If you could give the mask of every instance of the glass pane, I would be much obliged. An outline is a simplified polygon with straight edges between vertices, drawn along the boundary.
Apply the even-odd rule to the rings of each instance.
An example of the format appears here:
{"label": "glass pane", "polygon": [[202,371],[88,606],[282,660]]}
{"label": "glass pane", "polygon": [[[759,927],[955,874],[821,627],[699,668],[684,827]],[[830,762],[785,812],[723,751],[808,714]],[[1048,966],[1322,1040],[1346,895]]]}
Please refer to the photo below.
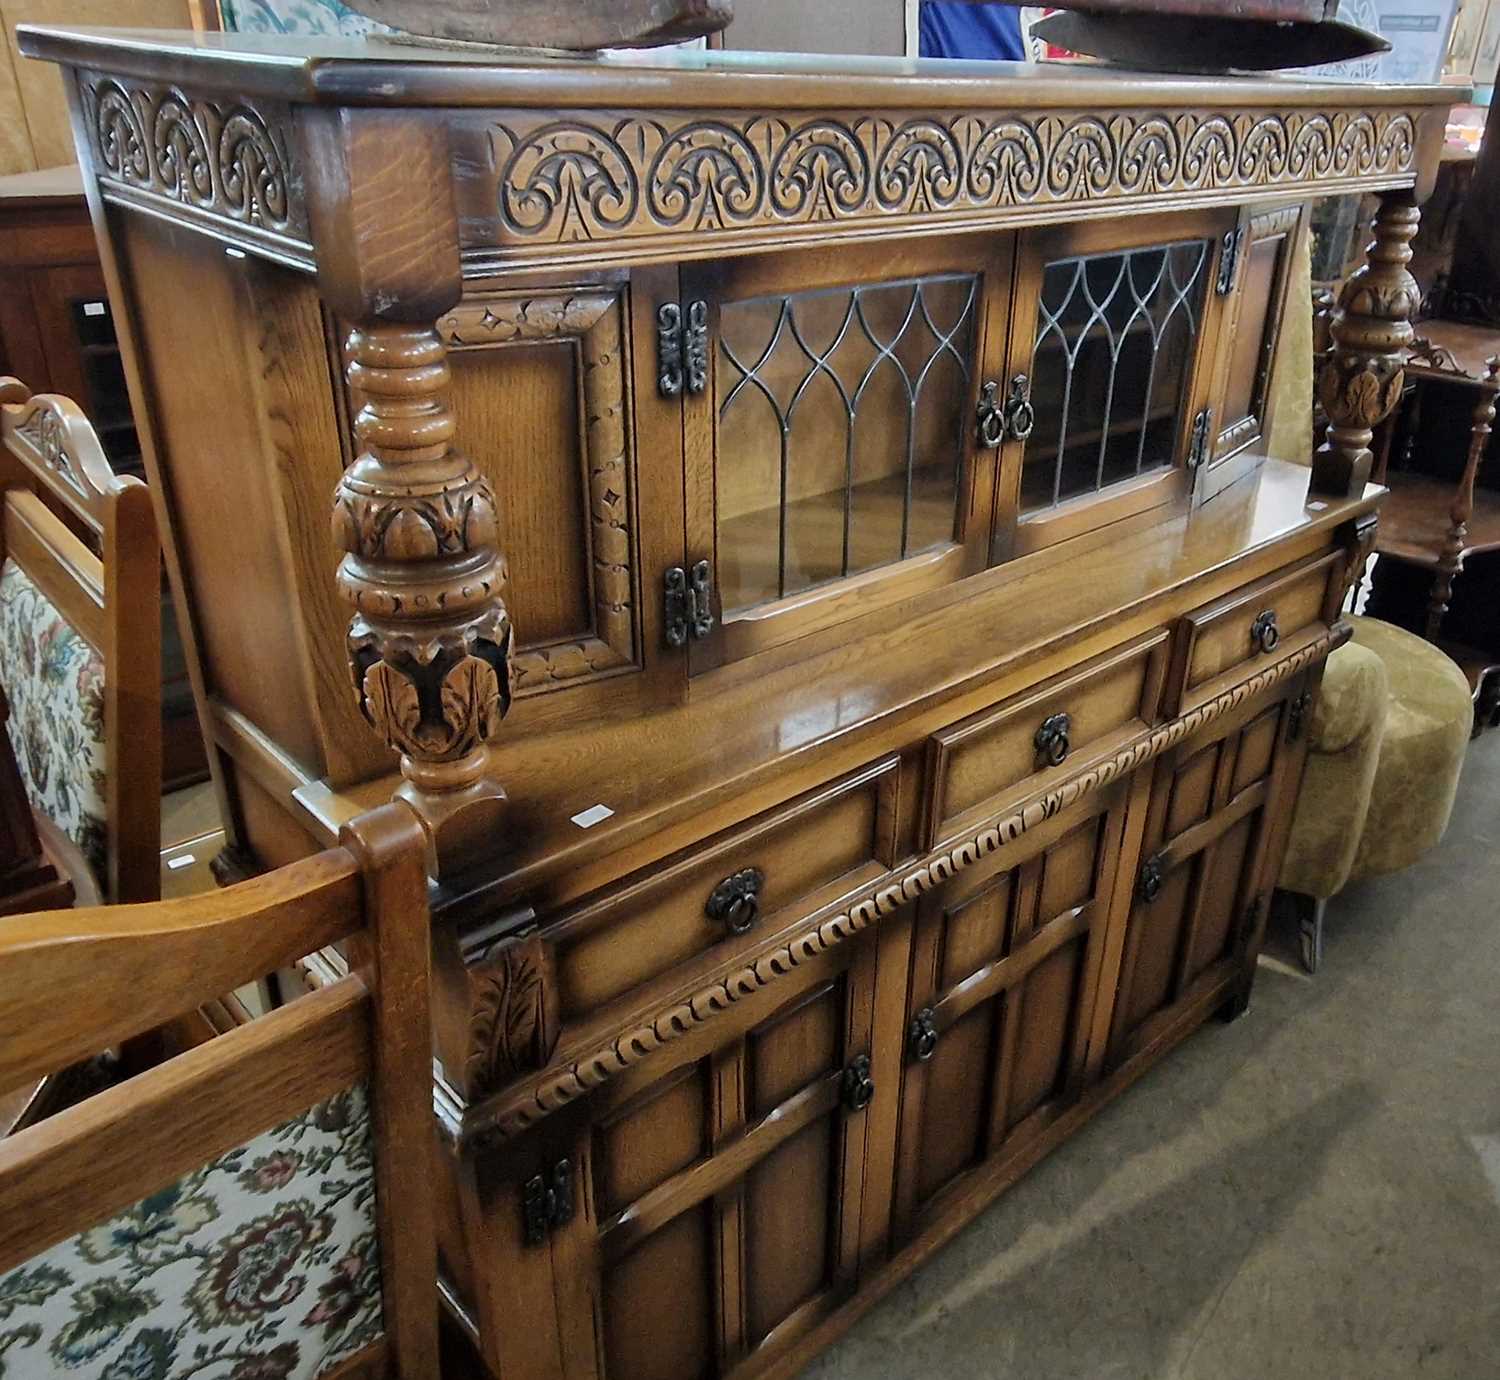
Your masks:
{"label": "glass pane", "polygon": [[1054,261],[1044,266],[1032,371],[1032,400],[1036,410],[1036,426],[1026,446],[1021,485],[1021,512],[1034,512],[1171,465],[1182,399],[1201,318],[1209,241],[1196,240]]}
{"label": "glass pane", "polygon": [[893,562],[954,539],[971,367],[978,281],[974,275],[944,275],[725,303],[721,309],[716,383],[718,415],[718,577],[726,614]]}

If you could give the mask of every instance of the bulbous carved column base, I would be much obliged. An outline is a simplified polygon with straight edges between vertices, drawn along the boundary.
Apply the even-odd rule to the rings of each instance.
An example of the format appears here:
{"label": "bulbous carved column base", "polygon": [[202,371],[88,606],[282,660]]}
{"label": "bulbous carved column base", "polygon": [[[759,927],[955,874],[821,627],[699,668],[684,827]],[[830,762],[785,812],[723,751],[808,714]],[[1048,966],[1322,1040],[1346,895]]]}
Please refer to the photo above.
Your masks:
{"label": "bulbous carved column base", "polygon": [[505,792],[487,773],[487,744],[497,737],[511,700],[511,624],[504,602],[505,562],[498,552],[494,494],[471,462],[452,448],[454,421],[447,397],[451,379],[442,342],[430,326],[378,324],[355,329],[350,336],[349,384],[363,402],[354,422],[362,452],[341,479],[334,500],[333,535],[345,553],[337,575],[338,589],[354,611],[347,644],[352,679],[363,715],[399,757],[404,781],[398,792],[423,821],[432,844],[431,870],[440,873],[467,865],[500,824]]}
{"label": "bulbous carved column base", "polygon": [[1406,266],[1411,258],[1410,242],[1417,230],[1419,214],[1407,191],[1383,193],[1366,262],[1346,283],[1329,327],[1334,346],[1317,382],[1317,398],[1330,422],[1325,441],[1313,455],[1310,494],[1357,498],[1370,478],[1373,458],[1370,448],[1374,428],[1395,408],[1402,394],[1406,351],[1413,334],[1410,319],[1419,306],[1419,288]]}

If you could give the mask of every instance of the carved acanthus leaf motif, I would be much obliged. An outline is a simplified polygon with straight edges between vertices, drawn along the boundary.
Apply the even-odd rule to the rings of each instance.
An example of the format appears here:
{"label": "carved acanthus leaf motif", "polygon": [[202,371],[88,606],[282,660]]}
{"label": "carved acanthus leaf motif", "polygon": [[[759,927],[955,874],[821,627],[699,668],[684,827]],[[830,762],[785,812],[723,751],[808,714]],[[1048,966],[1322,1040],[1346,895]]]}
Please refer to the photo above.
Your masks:
{"label": "carved acanthus leaf motif", "polygon": [[468,974],[470,997],[469,1040],[465,1064],[465,1082],[469,1097],[485,1096],[518,1075],[543,1068],[554,1050],[558,1036],[557,995],[550,949],[536,930],[496,945]]}

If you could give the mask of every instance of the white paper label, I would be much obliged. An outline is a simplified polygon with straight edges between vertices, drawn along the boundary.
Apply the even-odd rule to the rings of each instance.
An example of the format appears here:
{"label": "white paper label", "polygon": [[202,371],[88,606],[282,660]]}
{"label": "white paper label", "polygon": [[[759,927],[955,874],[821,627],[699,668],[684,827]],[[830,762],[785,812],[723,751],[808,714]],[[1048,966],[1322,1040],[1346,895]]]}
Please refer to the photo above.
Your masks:
{"label": "white paper label", "polygon": [[83,312],[86,317],[101,317],[106,315],[107,307],[104,302],[96,301],[91,301],[83,303]]}
{"label": "white paper label", "polygon": [[571,822],[583,829],[588,829],[600,823],[613,815],[614,811],[606,805],[596,804],[571,817]]}

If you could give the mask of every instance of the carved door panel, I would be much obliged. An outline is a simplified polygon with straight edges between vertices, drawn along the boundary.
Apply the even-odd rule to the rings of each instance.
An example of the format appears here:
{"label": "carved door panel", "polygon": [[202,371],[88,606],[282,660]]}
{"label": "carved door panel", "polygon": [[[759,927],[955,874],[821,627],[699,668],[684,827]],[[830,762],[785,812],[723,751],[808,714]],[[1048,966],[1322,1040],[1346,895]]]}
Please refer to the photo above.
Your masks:
{"label": "carved door panel", "polygon": [[864,1196],[864,1166],[883,1081],[871,1064],[875,947],[871,933],[815,958],[771,1002],[767,992],[722,1015],[592,1101],[576,1146],[579,1217],[552,1247],[563,1312],[567,1375],[601,1380],[695,1380],[724,1374],[768,1344],[779,1345],[811,1327],[854,1290]]}
{"label": "carved door panel", "polygon": [[690,266],[681,274],[684,310],[699,330],[699,376],[684,386],[689,559],[708,561],[712,628],[690,646],[693,673],[748,655],[982,568],[987,545],[999,433],[981,439],[977,411],[1005,350],[1014,236],[956,236],[838,252],[794,252]]}
{"label": "carved door panel", "polygon": [[1247,209],[1224,240],[1215,287],[1225,295],[1224,326],[1225,343],[1219,354],[1215,396],[1220,400],[1214,428],[1216,434],[1211,461],[1201,470],[1197,487],[1200,498],[1211,497],[1244,471],[1246,465],[1230,464],[1237,456],[1253,456],[1268,433],[1271,374],[1290,281],[1289,268],[1295,241],[1308,211],[1297,205],[1267,210]]}
{"label": "carved door panel", "polygon": [[1075,1099],[1083,1082],[1108,915],[1121,857],[1129,781],[1122,781],[1047,824],[1013,853],[1007,849],[920,902],[914,938],[894,1211],[896,1242],[911,1238],[982,1170],[1021,1150]]}
{"label": "carved door panel", "polygon": [[472,458],[497,495],[500,547],[508,562],[507,604],[515,631],[513,718],[540,728],[634,702],[646,708],[683,694],[686,659],[663,637],[659,571],[682,561],[681,409],[656,390],[652,303],[675,288],[675,269],[642,269],[589,275],[530,286],[469,281],[462,301],[436,323],[448,351],[457,446]]}
{"label": "carved door panel", "polygon": [[1305,757],[1310,678],[1306,673],[1268,697],[1261,696],[1165,755],[1156,766],[1112,1019],[1108,1062],[1112,1068],[1199,1019],[1205,1009],[1246,996],[1283,843],[1284,830]]}

